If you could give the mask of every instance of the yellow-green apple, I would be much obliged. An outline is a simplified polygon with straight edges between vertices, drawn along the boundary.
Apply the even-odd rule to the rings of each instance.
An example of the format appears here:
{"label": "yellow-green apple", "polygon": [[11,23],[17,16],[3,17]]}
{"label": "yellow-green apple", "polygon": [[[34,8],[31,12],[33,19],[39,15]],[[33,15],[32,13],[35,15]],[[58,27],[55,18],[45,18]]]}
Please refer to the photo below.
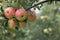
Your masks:
{"label": "yellow-green apple", "polygon": [[16,19],[19,21],[23,21],[27,19],[27,15],[26,11],[22,8],[21,8],[17,10],[15,14]]}
{"label": "yellow-green apple", "polygon": [[13,17],[15,14],[15,9],[13,7],[9,7],[5,9],[4,12],[5,17],[9,19],[13,18]]}
{"label": "yellow-green apple", "polygon": [[19,22],[20,29],[21,28],[25,28],[26,26],[26,22]]}
{"label": "yellow-green apple", "polygon": [[11,28],[15,28],[16,26],[16,21],[13,19],[9,19],[8,22],[8,27]]}

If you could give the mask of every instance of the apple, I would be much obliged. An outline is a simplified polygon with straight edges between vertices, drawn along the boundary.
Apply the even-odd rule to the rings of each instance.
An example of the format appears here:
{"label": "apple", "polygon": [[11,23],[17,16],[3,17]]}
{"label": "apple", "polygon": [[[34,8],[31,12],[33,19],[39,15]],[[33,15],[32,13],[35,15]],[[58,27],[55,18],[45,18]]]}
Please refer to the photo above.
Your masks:
{"label": "apple", "polygon": [[36,17],[36,14],[33,12],[28,12],[28,21],[32,22],[35,21]]}
{"label": "apple", "polygon": [[25,28],[26,24],[26,22],[19,22],[20,29],[21,28]]}
{"label": "apple", "polygon": [[44,33],[49,33],[48,29],[46,28],[44,29],[43,30]]}
{"label": "apple", "polygon": [[5,17],[9,19],[13,18],[13,17],[15,14],[15,9],[13,7],[9,7],[5,9],[4,12]]}
{"label": "apple", "polygon": [[21,8],[17,10],[15,14],[16,19],[19,21],[23,21],[27,19],[27,12],[22,8]]}
{"label": "apple", "polygon": [[8,27],[11,28],[15,28],[16,26],[16,21],[13,19],[9,19],[8,22]]}

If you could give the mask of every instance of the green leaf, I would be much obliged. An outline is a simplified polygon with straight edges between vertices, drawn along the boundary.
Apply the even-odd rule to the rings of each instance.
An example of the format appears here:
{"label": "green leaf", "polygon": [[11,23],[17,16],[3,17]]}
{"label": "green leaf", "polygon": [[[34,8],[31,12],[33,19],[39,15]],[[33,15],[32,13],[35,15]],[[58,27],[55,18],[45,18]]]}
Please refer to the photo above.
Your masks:
{"label": "green leaf", "polygon": [[6,19],[4,17],[0,17],[0,21],[5,21]]}

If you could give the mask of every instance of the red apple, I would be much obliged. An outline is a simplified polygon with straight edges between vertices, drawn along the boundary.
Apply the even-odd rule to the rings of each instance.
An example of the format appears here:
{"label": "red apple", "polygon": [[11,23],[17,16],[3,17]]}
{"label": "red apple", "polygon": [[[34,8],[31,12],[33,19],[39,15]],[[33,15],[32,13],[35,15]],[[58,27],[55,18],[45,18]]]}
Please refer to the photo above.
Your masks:
{"label": "red apple", "polygon": [[15,14],[15,9],[13,7],[9,7],[4,10],[4,14],[6,18],[11,19]]}
{"label": "red apple", "polygon": [[36,17],[35,13],[33,12],[28,12],[28,21],[32,22],[35,21]]}
{"label": "red apple", "polygon": [[8,27],[11,28],[15,28],[16,26],[16,21],[13,19],[9,19],[8,22]]}
{"label": "red apple", "polygon": [[27,15],[26,11],[22,8],[21,8],[17,10],[15,14],[16,19],[19,21],[23,21],[27,19]]}

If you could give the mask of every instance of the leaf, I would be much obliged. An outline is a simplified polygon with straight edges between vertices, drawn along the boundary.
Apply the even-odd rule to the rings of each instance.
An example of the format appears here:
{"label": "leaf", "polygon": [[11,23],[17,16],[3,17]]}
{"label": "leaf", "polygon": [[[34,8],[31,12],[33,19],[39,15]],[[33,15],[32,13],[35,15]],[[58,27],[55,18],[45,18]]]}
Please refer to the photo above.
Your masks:
{"label": "leaf", "polygon": [[0,21],[5,21],[6,19],[4,17],[0,17]]}

